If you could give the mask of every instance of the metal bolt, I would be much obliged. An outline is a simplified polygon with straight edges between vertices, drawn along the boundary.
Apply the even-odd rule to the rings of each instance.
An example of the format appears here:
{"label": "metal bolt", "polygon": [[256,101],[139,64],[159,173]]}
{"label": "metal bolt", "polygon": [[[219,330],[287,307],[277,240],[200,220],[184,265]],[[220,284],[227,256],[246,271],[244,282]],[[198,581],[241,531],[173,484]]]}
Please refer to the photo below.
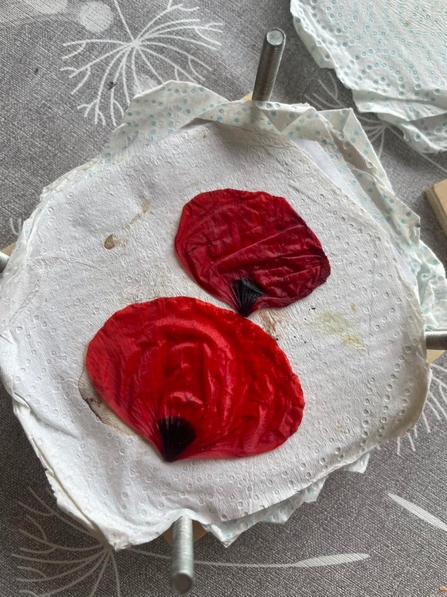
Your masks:
{"label": "metal bolt", "polygon": [[173,589],[182,594],[188,592],[192,587],[194,583],[194,558],[193,529],[192,520],[187,517],[181,517],[173,524],[173,538],[172,549],[171,572],[171,581]]}
{"label": "metal bolt", "polygon": [[266,33],[259,62],[252,98],[254,101],[269,101],[276,79],[286,41],[286,35],[281,29],[274,29]]}
{"label": "metal bolt", "polygon": [[426,347],[427,349],[438,350],[447,350],[447,330],[440,330],[436,331],[425,332]]}

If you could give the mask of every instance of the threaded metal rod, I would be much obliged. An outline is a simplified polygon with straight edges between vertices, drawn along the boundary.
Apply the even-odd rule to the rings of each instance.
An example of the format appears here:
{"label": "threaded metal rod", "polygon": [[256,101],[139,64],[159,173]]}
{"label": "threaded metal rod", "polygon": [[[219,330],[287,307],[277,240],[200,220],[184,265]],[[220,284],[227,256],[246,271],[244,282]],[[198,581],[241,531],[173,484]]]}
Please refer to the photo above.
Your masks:
{"label": "threaded metal rod", "polygon": [[172,559],[171,564],[171,581],[173,589],[181,594],[188,592],[192,587],[194,583],[194,556],[193,529],[192,520],[187,517],[180,517],[173,525]]}
{"label": "threaded metal rod", "polygon": [[0,252],[0,273],[2,273],[6,267],[7,264],[9,260],[9,256],[4,253]]}
{"label": "threaded metal rod", "polygon": [[254,101],[269,101],[276,79],[286,41],[286,35],[281,29],[274,29],[266,33],[259,62],[252,98]]}
{"label": "threaded metal rod", "polygon": [[447,350],[447,330],[440,330],[436,331],[425,332],[426,347],[427,349],[436,350]]}

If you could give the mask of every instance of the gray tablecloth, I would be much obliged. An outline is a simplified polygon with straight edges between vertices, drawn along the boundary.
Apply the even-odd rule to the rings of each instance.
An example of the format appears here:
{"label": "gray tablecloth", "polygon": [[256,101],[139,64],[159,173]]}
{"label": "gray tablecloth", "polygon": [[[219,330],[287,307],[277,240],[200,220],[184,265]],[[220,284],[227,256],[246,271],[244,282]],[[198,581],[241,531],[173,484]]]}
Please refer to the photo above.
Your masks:
{"label": "gray tablecloth", "polygon": [[[0,0],[1,64],[1,146],[2,198],[0,208],[0,247],[14,241],[24,219],[32,212],[45,185],[99,152],[130,96],[167,78],[196,80],[233,100],[246,94],[252,87],[264,30],[278,25],[287,32],[288,42],[274,95],[279,102],[309,102],[318,107],[352,106],[350,93],[343,89],[331,72],[320,70],[305,50],[293,28],[287,0],[226,0],[188,0],[182,9],[179,0],[88,1],[72,0]],[[374,596],[409,595],[427,597],[440,594],[440,587],[447,584],[447,469],[446,446],[447,398],[447,358],[441,358],[433,368],[434,379],[424,415],[412,435],[374,452],[366,475],[339,472],[330,478],[316,504],[301,506],[285,527],[261,524],[249,530],[227,551],[210,535],[196,544],[197,596],[256,595],[283,596],[294,595]],[[11,400],[1,388],[1,437],[0,562],[0,594],[6,597],[18,595],[115,596],[171,595],[168,584],[170,551],[163,538],[134,550],[112,554],[56,509],[43,470],[12,413]],[[410,150],[395,131],[367,114],[362,120],[399,196],[422,216],[422,237],[446,264],[447,242],[422,193],[425,188],[447,177],[447,155],[424,157]],[[142,52],[138,46],[150,40]]]}

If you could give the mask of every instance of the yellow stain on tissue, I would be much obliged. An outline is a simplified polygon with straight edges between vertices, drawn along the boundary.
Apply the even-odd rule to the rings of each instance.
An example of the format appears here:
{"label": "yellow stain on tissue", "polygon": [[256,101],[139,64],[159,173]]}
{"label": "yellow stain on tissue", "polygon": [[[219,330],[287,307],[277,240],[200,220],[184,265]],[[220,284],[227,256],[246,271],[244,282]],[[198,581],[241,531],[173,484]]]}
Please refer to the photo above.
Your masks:
{"label": "yellow stain on tissue", "polygon": [[348,430],[344,427],[345,426],[339,425],[335,427],[335,430],[339,433],[346,436],[350,434],[349,430]]}
{"label": "yellow stain on tissue", "polygon": [[[355,334],[354,325],[337,312],[326,310],[309,324],[312,328],[325,335],[334,336],[339,336],[342,340],[342,345],[351,348],[360,349],[365,348],[364,341]],[[351,311],[353,306],[351,305]]]}
{"label": "yellow stain on tissue", "polygon": [[104,247],[109,250],[113,249],[119,246],[125,246],[127,243],[127,239],[125,233],[129,231],[133,225],[137,222],[147,213],[149,209],[150,203],[149,199],[145,199],[142,204],[141,211],[136,214],[131,220],[124,225],[119,233],[111,234],[104,240]]}
{"label": "yellow stain on tissue", "polygon": [[352,334],[346,334],[343,338],[343,345],[345,346],[349,346],[355,348],[363,348],[365,347],[364,343],[361,338],[358,337]]}

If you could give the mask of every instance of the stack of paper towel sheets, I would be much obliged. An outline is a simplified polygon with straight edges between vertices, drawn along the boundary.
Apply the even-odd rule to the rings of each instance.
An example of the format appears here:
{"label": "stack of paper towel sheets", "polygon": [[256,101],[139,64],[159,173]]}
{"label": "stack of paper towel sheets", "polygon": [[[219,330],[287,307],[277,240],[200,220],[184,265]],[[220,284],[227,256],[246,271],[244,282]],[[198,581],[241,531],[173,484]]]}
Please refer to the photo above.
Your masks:
{"label": "stack of paper towel sheets", "polygon": [[[301,503],[315,500],[329,473],[340,468],[364,472],[370,450],[385,440],[407,433],[421,413],[429,381],[424,342],[424,328],[447,327],[446,282],[442,265],[419,239],[419,217],[395,196],[386,175],[354,114],[348,110],[319,112],[307,105],[284,105],[276,103],[232,102],[204,88],[189,83],[171,82],[136,97],[100,157],[62,177],[44,190],[40,204],[26,224],[0,283],[2,311],[0,317],[0,363],[2,379],[13,398],[14,409],[44,466],[60,506],[118,548],[149,541],[164,531],[182,514],[198,520],[227,546],[247,528],[259,521],[284,522]],[[276,450],[255,457],[226,460],[185,460],[167,464],[143,438],[101,421],[82,396],[86,346],[109,316],[127,305],[160,297],[191,296],[227,309],[190,279],[176,259],[173,243],[183,205],[198,193],[227,187],[245,190],[260,190],[285,197],[319,237],[333,269],[329,280],[308,297],[281,310],[267,309],[254,313],[250,319],[275,337],[301,380],[306,401],[303,421],[296,434]]]}
{"label": "stack of paper towel sheets", "polygon": [[422,153],[434,153],[447,150],[447,123],[446,108],[447,93],[445,81],[447,48],[445,32],[447,21],[447,8],[444,3],[427,0],[376,0],[363,3],[334,0],[330,3],[319,0],[291,0],[291,9],[296,30],[312,56],[320,67],[334,69],[342,83],[353,92],[353,97],[359,112],[375,112],[380,119],[398,127],[403,133],[406,141],[416,150]]}

